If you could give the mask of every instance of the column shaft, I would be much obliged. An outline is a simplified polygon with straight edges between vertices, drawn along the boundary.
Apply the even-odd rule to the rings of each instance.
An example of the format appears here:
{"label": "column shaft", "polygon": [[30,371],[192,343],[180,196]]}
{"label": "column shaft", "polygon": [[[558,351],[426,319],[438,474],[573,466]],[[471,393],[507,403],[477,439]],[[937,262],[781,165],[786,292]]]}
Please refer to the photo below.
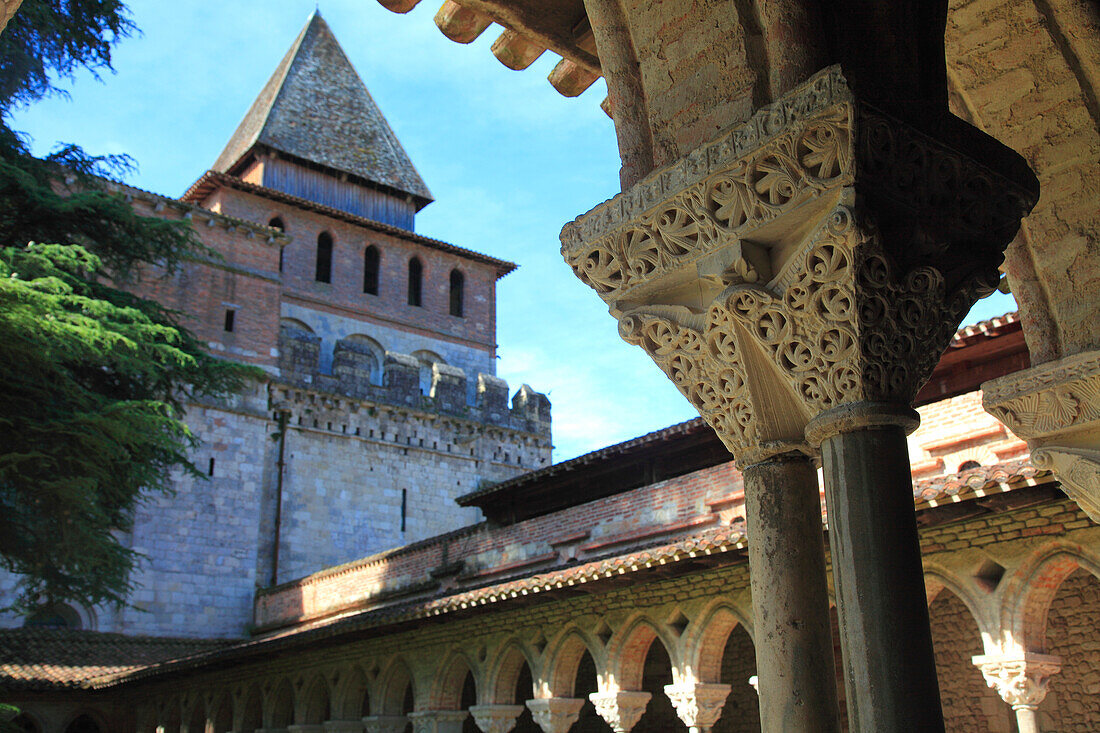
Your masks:
{"label": "column shaft", "polygon": [[810,459],[799,453],[788,453],[745,467],[744,474],[751,582],[762,731],[774,731],[836,733],[839,729],[833,649],[830,630],[820,502],[816,472]]}
{"label": "column shaft", "polygon": [[848,715],[851,733],[884,733],[918,731],[933,733],[944,729],[914,509],[909,459],[904,429],[896,425],[884,425],[831,434],[821,442],[833,567],[842,647]]}
{"label": "column shaft", "polygon": [[1036,709],[1033,707],[1016,707],[1015,712],[1017,721],[1018,733],[1040,733],[1038,726]]}

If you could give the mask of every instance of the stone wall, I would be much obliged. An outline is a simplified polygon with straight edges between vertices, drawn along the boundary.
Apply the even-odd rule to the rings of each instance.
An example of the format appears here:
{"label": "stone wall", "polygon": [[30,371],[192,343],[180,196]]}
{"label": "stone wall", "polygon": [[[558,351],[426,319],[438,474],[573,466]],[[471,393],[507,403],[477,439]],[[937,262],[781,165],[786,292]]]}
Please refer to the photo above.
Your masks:
{"label": "stone wall", "polygon": [[1050,679],[1048,695],[1038,710],[1041,730],[1057,731],[1061,733],[1088,733],[1097,729],[1097,723],[1100,719],[1100,626],[1100,580],[1086,571],[1078,570],[1064,580],[1048,612],[1047,625],[1048,652],[1062,658],[1062,670]]}

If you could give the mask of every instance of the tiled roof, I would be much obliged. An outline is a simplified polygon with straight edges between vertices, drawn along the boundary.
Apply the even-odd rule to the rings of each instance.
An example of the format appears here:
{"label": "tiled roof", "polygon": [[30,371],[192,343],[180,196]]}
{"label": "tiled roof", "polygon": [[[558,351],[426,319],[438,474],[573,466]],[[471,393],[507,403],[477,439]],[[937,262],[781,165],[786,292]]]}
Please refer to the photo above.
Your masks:
{"label": "tiled roof", "polygon": [[227,646],[232,642],[216,640],[183,639],[137,636],[89,631],[31,628],[0,630],[0,691],[83,687],[90,680],[102,676],[122,673],[167,660],[180,659]]}
{"label": "tiled roof", "polygon": [[364,227],[472,260],[496,266],[498,279],[518,268],[516,264],[439,240],[414,233],[392,225],[370,219],[267,187],[245,181],[237,177],[212,170],[207,172],[188,188],[179,200],[197,205],[219,186],[224,186],[291,205],[355,225]]}
{"label": "tiled roof", "polygon": [[432,195],[319,12],[314,12],[234,133],[213,167],[220,172],[228,172],[258,144],[410,194],[419,199],[419,208],[432,200]]}
{"label": "tiled roof", "polygon": [[1027,458],[985,466],[980,466],[955,474],[941,475],[914,482],[914,496],[918,508],[931,507],[995,493],[1004,492],[1025,486],[1051,481],[1051,471],[1035,467]]}
{"label": "tiled roof", "polygon": [[963,326],[958,330],[952,339],[950,346],[957,348],[965,345],[975,337],[994,338],[1002,334],[1005,328],[1020,322],[1018,312],[1013,311],[1000,316]]}

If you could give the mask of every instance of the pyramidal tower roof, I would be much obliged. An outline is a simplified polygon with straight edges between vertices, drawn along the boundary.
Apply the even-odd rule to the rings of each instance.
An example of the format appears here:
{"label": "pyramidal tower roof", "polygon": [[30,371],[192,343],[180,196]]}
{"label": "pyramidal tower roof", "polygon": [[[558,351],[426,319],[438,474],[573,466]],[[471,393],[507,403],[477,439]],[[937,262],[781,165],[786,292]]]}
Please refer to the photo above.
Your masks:
{"label": "pyramidal tower roof", "polygon": [[227,173],[257,146],[265,146],[297,158],[358,177],[412,195],[419,208],[433,200],[430,192],[320,13],[314,12],[258,96],[215,163],[214,171]]}

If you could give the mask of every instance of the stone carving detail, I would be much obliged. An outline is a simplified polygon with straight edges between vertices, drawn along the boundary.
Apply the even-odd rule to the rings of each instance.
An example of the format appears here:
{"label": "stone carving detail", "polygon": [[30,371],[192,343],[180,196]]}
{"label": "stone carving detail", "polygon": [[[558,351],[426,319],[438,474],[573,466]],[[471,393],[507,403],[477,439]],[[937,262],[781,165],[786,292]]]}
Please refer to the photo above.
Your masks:
{"label": "stone carving detail", "polygon": [[608,724],[615,733],[629,733],[644,713],[647,706],[652,696],[650,692],[634,691],[617,691],[619,692],[590,693],[589,698],[595,706],[597,712]]}
{"label": "stone carving detail", "polygon": [[1067,494],[1095,521],[1100,521],[1100,352],[1087,352],[1009,375],[983,384],[983,405],[988,412],[1001,421],[1018,436],[1027,440],[1031,449],[1031,460],[1037,467],[1050,470],[1057,476]]}
{"label": "stone carving detail", "polygon": [[526,701],[526,705],[531,711],[534,720],[545,733],[566,733],[577,722],[580,711],[584,704],[585,700],[574,698],[537,698]]}
{"label": "stone carving detail", "polygon": [[364,724],[359,720],[331,720],[323,722],[323,729],[324,733],[362,733],[364,730]]}
{"label": "stone carving detail", "polygon": [[384,716],[380,715],[363,717],[362,722],[366,733],[402,733],[409,721],[406,716]]}
{"label": "stone carving detail", "polygon": [[1034,710],[1046,696],[1049,678],[1061,670],[1061,661],[1058,657],[1025,653],[1020,656],[1003,658],[987,656],[977,656],[973,658],[974,664],[979,667],[988,686],[997,691],[1001,698],[1015,710],[1026,709]]}
{"label": "stone carving detail", "polygon": [[469,714],[463,710],[434,710],[409,713],[408,719],[412,723],[413,733],[460,733],[463,722]]}
{"label": "stone carving detail", "polygon": [[720,716],[725,702],[731,690],[731,686],[724,684],[690,684],[666,685],[664,691],[671,701],[681,721],[690,729],[708,730],[715,725]]}
{"label": "stone carving detail", "polygon": [[470,707],[469,710],[479,729],[485,733],[507,733],[515,727],[517,719],[524,710],[523,706],[513,705],[480,705]]}

